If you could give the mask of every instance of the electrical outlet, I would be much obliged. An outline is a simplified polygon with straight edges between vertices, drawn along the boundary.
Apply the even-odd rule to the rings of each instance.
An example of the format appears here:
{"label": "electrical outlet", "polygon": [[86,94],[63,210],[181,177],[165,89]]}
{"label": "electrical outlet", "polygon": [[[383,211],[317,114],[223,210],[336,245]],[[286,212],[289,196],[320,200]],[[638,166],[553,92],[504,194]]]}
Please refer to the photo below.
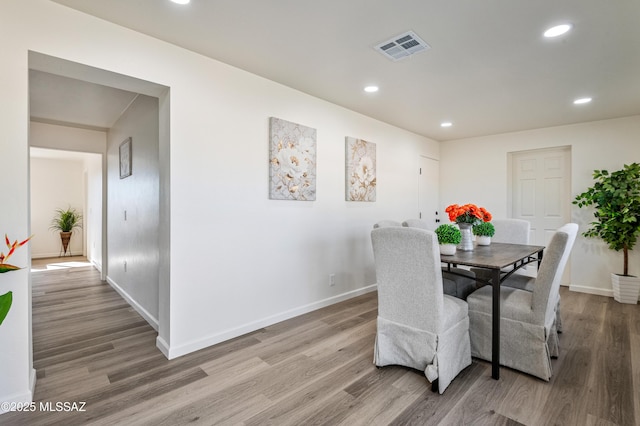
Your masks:
{"label": "electrical outlet", "polygon": [[335,286],[335,274],[330,274],[329,277],[329,285],[331,286]]}

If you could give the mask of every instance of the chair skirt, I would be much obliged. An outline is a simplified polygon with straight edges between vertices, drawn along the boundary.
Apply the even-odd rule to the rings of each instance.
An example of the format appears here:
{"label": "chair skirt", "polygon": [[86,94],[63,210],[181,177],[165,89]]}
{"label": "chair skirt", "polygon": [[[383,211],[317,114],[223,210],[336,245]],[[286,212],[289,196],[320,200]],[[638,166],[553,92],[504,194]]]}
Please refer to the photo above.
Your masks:
{"label": "chair skirt", "polygon": [[374,362],[378,367],[389,365],[400,365],[410,367],[422,371],[430,382],[438,379],[439,394],[442,394],[458,373],[471,364],[471,352],[468,334],[469,318],[466,316],[439,335],[403,325],[378,317],[377,322],[377,331],[374,352]]}
{"label": "chair skirt", "polygon": [[[551,357],[558,355],[558,344],[557,335],[553,324],[548,327],[517,318],[507,318],[503,316],[500,325],[500,361],[501,365],[524,372],[548,381],[552,375]],[[470,326],[469,330],[472,356],[488,361],[492,360],[492,320],[491,287],[487,286],[476,291],[468,298]]]}

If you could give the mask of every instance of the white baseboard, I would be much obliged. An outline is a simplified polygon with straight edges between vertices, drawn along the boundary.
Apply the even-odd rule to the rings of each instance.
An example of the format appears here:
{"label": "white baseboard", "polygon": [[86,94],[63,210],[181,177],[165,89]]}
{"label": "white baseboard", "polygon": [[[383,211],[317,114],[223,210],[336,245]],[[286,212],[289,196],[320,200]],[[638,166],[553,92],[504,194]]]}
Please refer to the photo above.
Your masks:
{"label": "white baseboard", "polygon": [[[32,253],[31,256],[32,259],[54,258],[61,257],[59,258],[63,259],[66,257],[70,257],[70,255],[69,254],[65,255],[64,256],[59,253],[61,252],[52,252],[50,253]],[[72,256],[83,256],[83,252],[81,250],[79,251],[75,251],[71,250],[70,252]]]}
{"label": "white baseboard", "polygon": [[156,345],[161,352],[165,355],[165,357],[169,359],[169,355],[170,349],[169,351],[169,346],[165,340],[158,335],[156,339]]}
{"label": "white baseboard", "polygon": [[130,304],[157,332],[159,328],[159,323],[157,319],[152,315],[136,301],[123,289],[109,277],[107,277],[107,282]]}
{"label": "white baseboard", "polygon": [[[570,287],[570,291],[580,292],[585,293],[603,296],[614,298],[613,289],[604,289],[584,286],[572,285]],[[640,302],[640,296],[638,300]]]}
{"label": "white baseboard", "polygon": [[36,253],[38,254],[33,253],[31,254],[31,258],[35,259],[48,258],[52,258],[59,257],[60,255],[59,251],[54,253]]}
{"label": "white baseboard", "polygon": [[[23,406],[32,402],[33,400],[34,390],[32,389],[28,391],[18,394],[8,396],[4,396],[0,395],[0,402],[3,402],[0,405],[0,415],[10,411],[11,407],[17,404],[21,404]],[[35,369],[33,373],[35,375]],[[0,425],[2,422],[0,419]]]}
{"label": "white baseboard", "polygon": [[91,260],[91,262],[94,267],[98,272],[102,272],[102,265],[96,261],[95,260]]}
{"label": "white baseboard", "polygon": [[35,394],[35,389],[37,378],[36,369],[34,368],[31,369],[30,378],[30,384],[31,398],[33,401],[33,397]]}
{"label": "white baseboard", "polygon": [[159,348],[170,360],[204,348],[208,347],[276,323],[310,312],[342,301],[368,293],[377,289],[377,285],[375,284],[366,287],[348,292],[280,313],[231,329],[177,346],[170,346],[163,340],[158,338],[156,342]]}
{"label": "white baseboard", "polygon": [[572,291],[602,296],[613,297],[613,291],[610,289],[605,289],[587,286],[573,285],[573,284],[569,286],[569,290]]}

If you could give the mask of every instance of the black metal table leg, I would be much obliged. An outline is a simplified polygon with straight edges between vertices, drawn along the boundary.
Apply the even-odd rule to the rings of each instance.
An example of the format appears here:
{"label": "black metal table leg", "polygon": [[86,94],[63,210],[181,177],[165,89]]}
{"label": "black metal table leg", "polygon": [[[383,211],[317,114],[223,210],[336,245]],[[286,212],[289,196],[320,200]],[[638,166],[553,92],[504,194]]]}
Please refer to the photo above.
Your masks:
{"label": "black metal table leg", "polygon": [[492,279],[493,295],[492,299],[493,303],[492,312],[492,378],[498,380],[500,375],[499,366],[500,368],[500,269],[492,269]]}

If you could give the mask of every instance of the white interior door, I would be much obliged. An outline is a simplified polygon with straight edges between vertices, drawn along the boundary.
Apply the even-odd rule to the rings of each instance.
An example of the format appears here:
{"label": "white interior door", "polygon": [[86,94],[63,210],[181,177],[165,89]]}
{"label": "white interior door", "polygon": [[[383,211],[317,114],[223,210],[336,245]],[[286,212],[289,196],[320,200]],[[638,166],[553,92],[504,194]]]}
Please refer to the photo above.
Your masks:
{"label": "white interior door", "polygon": [[[547,246],[556,229],[570,221],[570,209],[571,205],[570,188],[570,172],[571,156],[570,147],[555,148],[511,153],[512,162],[511,166],[512,172],[512,217],[520,219],[525,219],[531,222],[530,244]],[[566,268],[562,282],[567,285],[570,281],[569,268]]]}
{"label": "white interior door", "polygon": [[430,225],[430,229],[433,230],[438,226],[440,218],[438,211],[439,195],[439,161],[428,157],[420,156],[419,161],[419,210],[418,217],[424,220]]}

